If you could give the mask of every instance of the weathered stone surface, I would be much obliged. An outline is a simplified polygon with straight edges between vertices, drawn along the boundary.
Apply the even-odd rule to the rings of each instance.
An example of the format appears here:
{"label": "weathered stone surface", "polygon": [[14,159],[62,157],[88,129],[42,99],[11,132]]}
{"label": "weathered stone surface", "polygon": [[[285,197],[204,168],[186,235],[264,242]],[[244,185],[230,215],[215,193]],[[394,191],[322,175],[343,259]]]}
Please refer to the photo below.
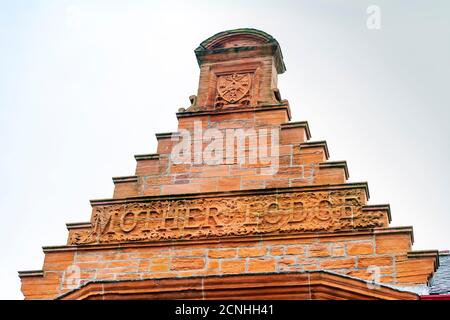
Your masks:
{"label": "weathered stone surface", "polygon": [[[311,134],[307,122],[292,122],[288,100],[282,100],[277,85],[277,76],[286,70],[277,40],[264,32],[252,29],[238,29],[217,34],[205,41],[195,50],[201,71],[197,95],[189,97],[190,106],[177,112],[178,132],[157,134],[157,154],[137,155],[135,175],[113,178],[115,187],[112,199],[92,201],[91,223],[70,223],[67,246],[45,247],[45,260],[41,271],[20,272],[25,299],[50,299],[60,297],[77,299],[128,298],[231,298],[233,294],[254,299],[263,298],[352,299],[417,299],[416,295],[381,286],[371,290],[364,281],[352,279],[343,275],[373,281],[372,266],[379,272],[379,282],[398,285],[425,284],[437,265],[435,256],[431,252],[411,253],[412,228],[389,228],[390,206],[367,206],[369,195],[366,183],[347,183],[348,169],[345,161],[330,162],[326,141],[309,141]],[[217,148],[219,163],[194,162],[209,145],[208,139],[201,137],[188,142],[193,152],[188,163],[176,163],[171,156],[180,136],[210,129],[225,136],[228,131],[241,130],[246,136],[242,143],[242,154],[237,154],[238,147],[224,143]],[[255,150],[249,142],[261,133],[262,129],[270,147],[277,146],[279,153],[255,162],[244,161]],[[320,270],[333,270],[332,275]]]}
{"label": "weathered stone surface", "polygon": [[316,191],[290,192],[271,194],[262,194],[205,198],[153,200],[149,197],[139,202],[94,206],[93,210],[92,229],[74,232],[69,240],[69,244],[108,243],[122,241],[194,238],[280,232],[350,230],[352,229],[382,227],[384,219],[381,213],[367,217],[362,210],[365,203],[365,189],[357,186],[351,189],[344,186],[342,190],[326,191]]}

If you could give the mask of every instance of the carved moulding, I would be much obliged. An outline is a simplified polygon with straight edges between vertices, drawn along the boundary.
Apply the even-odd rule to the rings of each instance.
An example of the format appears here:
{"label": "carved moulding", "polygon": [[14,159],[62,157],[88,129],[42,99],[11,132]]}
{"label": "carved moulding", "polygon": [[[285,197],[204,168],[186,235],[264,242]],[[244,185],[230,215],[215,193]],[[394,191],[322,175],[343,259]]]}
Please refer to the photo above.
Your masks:
{"label": "carved moulding", "polygon": [[384,227],[383,211],[366,213],[361,210],[364,205],[364,189],[343,190],[304,192],[295,192],[272,194],[186,199],[169,199],[94,206],[90,229],[76,231],[70,234],[69,244],[107,243],[152,240],[193,239],[268,233],[331,231]]}

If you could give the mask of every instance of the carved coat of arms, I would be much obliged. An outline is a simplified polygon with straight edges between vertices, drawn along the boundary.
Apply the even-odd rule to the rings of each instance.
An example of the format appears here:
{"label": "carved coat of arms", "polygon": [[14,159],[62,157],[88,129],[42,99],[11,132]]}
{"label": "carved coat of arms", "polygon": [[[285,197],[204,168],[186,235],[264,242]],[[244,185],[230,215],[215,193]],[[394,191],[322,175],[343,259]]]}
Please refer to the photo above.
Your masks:
{"label": "carved coat of arms", "polygon": [[235,73],[230,75],[221,76],[218,78],[218,82],[217,89],[220,96],[225,100],[230,103],[234,103],[238,101],[244,97],[249,91],[251,83],[251,78],[250,74],[239,74]]}

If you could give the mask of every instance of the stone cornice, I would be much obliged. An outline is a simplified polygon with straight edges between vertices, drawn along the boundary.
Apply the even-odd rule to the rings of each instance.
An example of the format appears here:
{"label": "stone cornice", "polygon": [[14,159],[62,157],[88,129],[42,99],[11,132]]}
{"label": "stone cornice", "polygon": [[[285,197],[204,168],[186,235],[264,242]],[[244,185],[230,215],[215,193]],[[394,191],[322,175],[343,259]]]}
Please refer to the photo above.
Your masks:
{"label": "stone cornice", "polygon": [[219,197],[228,197],[252,195],[273,194],[281,193],[302,192],[322,191],[335,190],[355,189],[362,188],[364,189],[368,200],[369,196],[368,184],[365,182],[360,182],[358,183],[350,183],[331,185],[330,184],[324,185],[305,186],[278,188],[256,189],[217,192],[191,193],[185,194],[169,195],[147,196],[142,196],[113,199],[100,199],[90,200],[91,206],[128,203],[133,202],[145,202],[159,200],[189,199]]}
{"label": "stone cornice", "polygon": [[233,113],[250,112],[260,112],[272,110],[286,110],[289,121],[291,118],[291,113],[288,101],[283,99],[283,102],[279,104],[267,105],[260,105],[256,107],[244,107],[230,108],[222,110],[208,110],[190,111],[176,112],[177,119],[181,118],[199,116],[220,115]]}
{"label": "stone cornice", "polygon": [[238,236],[234,236],[219,238],[188,239],[168,240],[160,240],[132,241],[117,243],[103,243],[76,245],[44,246],[43,249],[44,253],[66,251],[91,250],[103,250],[121,248],[159,247],[170,246],[189,246],[196,245],[238,243],[265,241],[293,239],[323,238],[358,237],[362,235],[372,235],[385,234],[404,233],[408,234],[413,238],[413,232],[412,227],[388,227],[386,228],[379,228],[355,230],[327,232],[298,232],[286,234],[272,233]]}

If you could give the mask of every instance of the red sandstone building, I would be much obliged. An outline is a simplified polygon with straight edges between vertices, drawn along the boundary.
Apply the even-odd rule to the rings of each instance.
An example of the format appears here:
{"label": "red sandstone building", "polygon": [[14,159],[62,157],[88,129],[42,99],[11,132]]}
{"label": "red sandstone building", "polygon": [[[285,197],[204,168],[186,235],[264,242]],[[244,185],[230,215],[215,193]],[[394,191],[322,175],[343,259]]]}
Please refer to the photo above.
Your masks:
{"label": "red sandstone building", "polygon": [[[440,264],[438,251],[412,251],[413,233],[412,227],[390,227],[391,214],[389,205],[368,204],[369,192],[367,183],[349,183],[346,161],[330,161],[326,141],[312,141],[308,122],[292,122],[288,101],[281,98],[276,78],[286,70],[280,45],[272,36],[254,29],[239,29],[219,33],[202,42],[195,52],[200,69],[198,94],[190,97],[191,106],[177,110],[178,128],[175,133],[160,133],[156,135],[159,144],[155,154],[136,155],[136,170],[134,175],[113,178],[115,188],[113,198],[92,200],[92,213],[90,222],[68,224],[68,240],[65,245],[44,247],[45,258],[42,270],[18,272],[22,282],[22,291],[26,299],[287,299],[420,299],[419,293],[428,294],[428,283]],[[224,135],[221,147],[210,154],[215,157],[215,163],[207,163],[201,158],[211,142],[204,132]],[[262,145],[255,149],[251,142],[264,137],[270,153],[252,162],[244,160],[258,153]],[[241,148],[225,144],[230,133],[246,133]],[[181,163],[172,157],[176,148],[180,149],[181,139],[191,138],[181,149],[186,157]],[[444,280],[448,274],[448,268],[442,272]]]}

